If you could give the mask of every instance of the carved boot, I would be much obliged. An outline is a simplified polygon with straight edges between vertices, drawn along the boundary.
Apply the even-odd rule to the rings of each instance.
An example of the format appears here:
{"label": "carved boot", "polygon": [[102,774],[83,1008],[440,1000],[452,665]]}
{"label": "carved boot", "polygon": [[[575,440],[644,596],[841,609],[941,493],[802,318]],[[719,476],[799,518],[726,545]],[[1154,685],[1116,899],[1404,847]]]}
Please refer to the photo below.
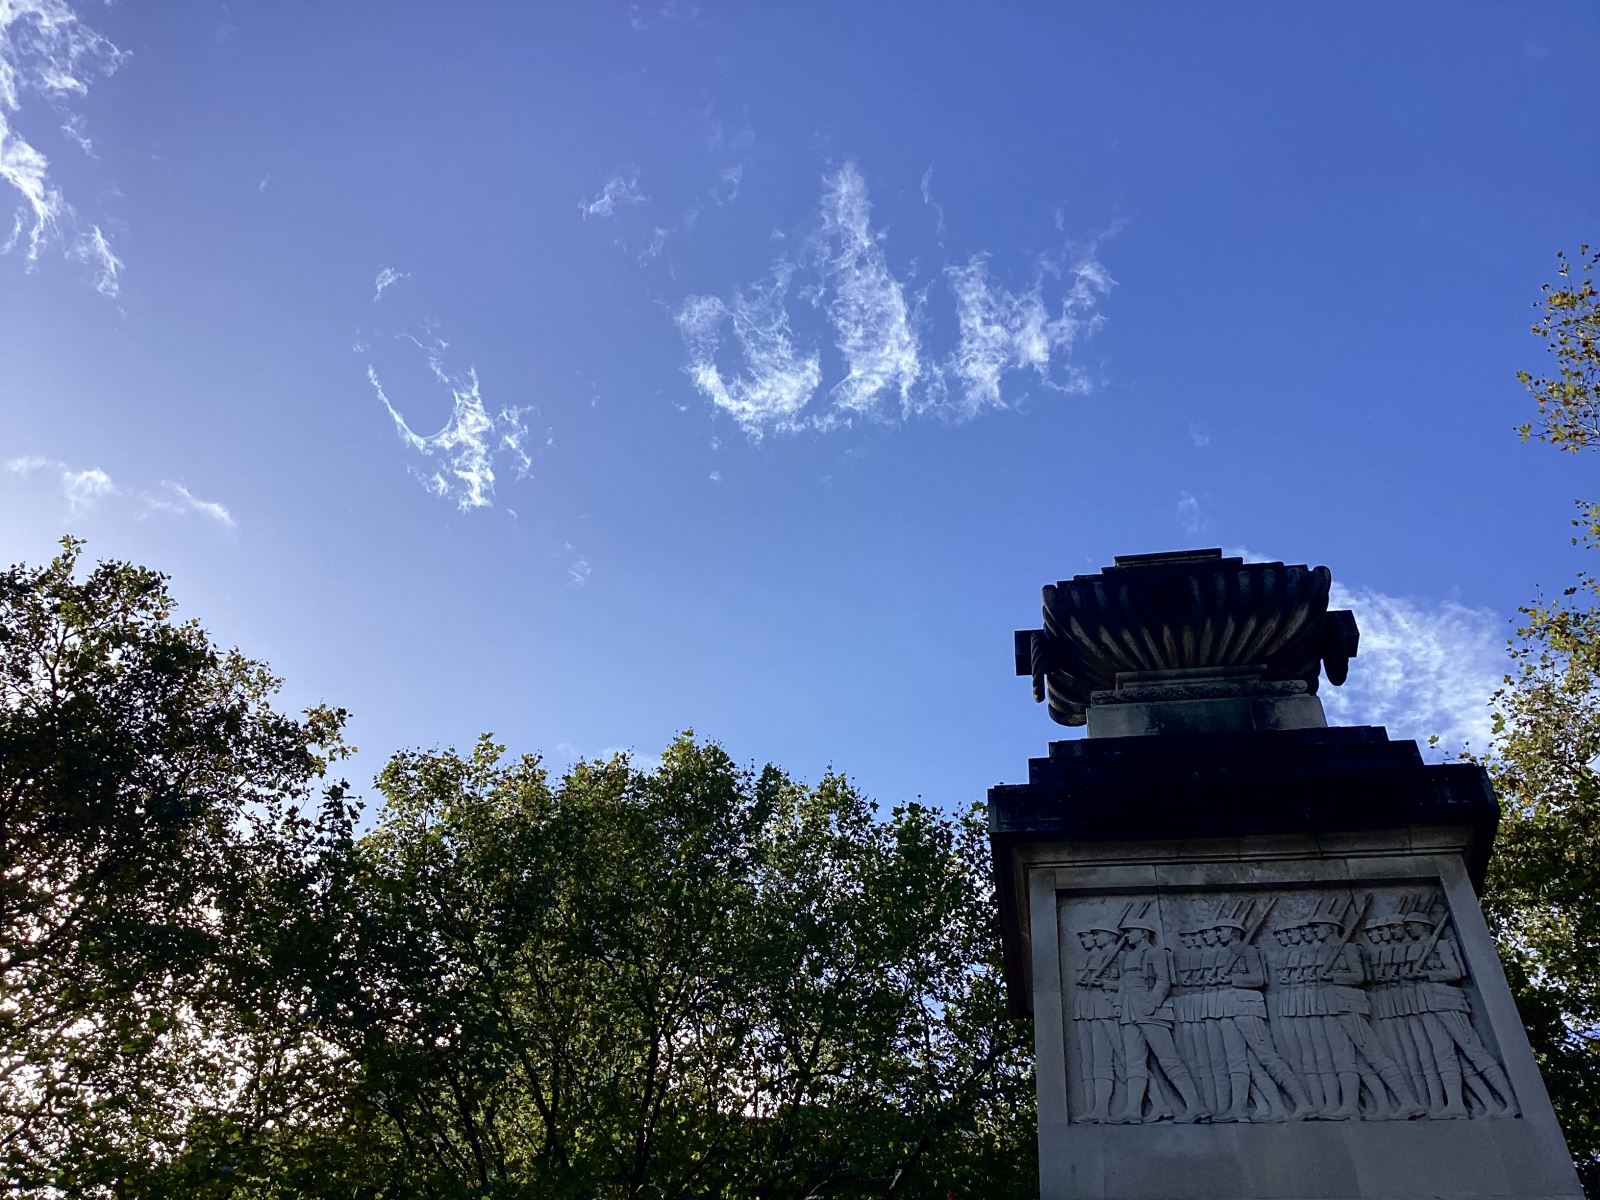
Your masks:
{"label": "carved boot", "polygon": [[1441,1079],[1446,1099],[1445,1107],[1438,1115],[1440,1119],[1465,1119],[1471,1116],[1463,1100],[1463,1079],[1459,1072],[1441,1072]]}
{"label": "carved boot", "polygon": [[1207,1122],[1212,1119],[1212,1112],[1201,1097],[1193,1079],[1187,1070],[1177,1065],[1169,1075],[1170,1081],[1184,1104],[1184,1113],[1175,1119],[1180,1123],[1190,1123]]}
{"label": "carved boot", "polygon": [[1303,1081],[1309,1104],[1312,1110],[1307,1119],[1319,1119],[1327,1107],[1323,1091],[1321,1078],[1313,1071],[1307,1071],[1303,1077]]}
{"label": "carved boot", "polygon": [[1110,1108],[1114,1084],[1111,1080],[1094,1079],[1093,1084],[1093,1095],[1091,1107],[1085,1118],[1087,1122],[1104,1123],[1110,1120]]}
{"label": "carved boot", "polygon": [[1379,1071],[1381,1079],[1396,1099],[1396,1107],[1391,1115],[1392,1119],[1407,1120],[1425,1116],[1428,1110],[1417,1098],[1404,1072],[1396,1066],[1391,1066]]}
{"label": "carved boot", "polygon": [[1433,1119],[1442,1119],[1447,1103],[1445,1093],[1439,1076],[1436,1071],[1424,1072],[1424,1081],[1427,1092],[1427,1098],[1425,1102],[1428,1116]]}
{"label": "carved boot", "polygon": [[1360,1115],[1359,1104],[1360,1077],[1356,1071],[1339,1072],[1338,1081],[1340,1104],[1334,1111],[1328,1114],[1329,1120],[1341,1120],[1358,1119]]}
{"label": "carved boot", "polygon": [[1320,1114],[1322,1118],[1332,1120],[1341,1119],[1337,1115],[1341,1105],[1341,1096],[1339,1080],[1336,1074],[1328,1073],[1319,1073],[1318,1077],[1320,1081],[1324,1100]]}
{"label": "carved boot", "polygon": [[1488,1084],[1502,1101],[1502,1107],[1491,1110],[1490,1115],[1497,1117],[1515,1117],[1521,1113],[1510,1086],[1509,1081],[1503,1069],[1497,1066],[1485,1068],[1483,1073]]}
{"label": "carved boot", "polygon": [[1246,1116],[1246,1120],[1261,1120],[1269,1122],[1282,1122],[1291,1119],[1289,1110],[1284,1106],[1279,1088],[1269,1072],[1252,1056],[1250,1063],[1250,1083],[1252,1091],[1259,1101],[1255,1117]]}
{"label": "carved boot", "polygon": [[1123,1112],[1113,1119],[1111,1123],[1126,1124],[1143,1124],[1143,1103],[1149,1080],[1147,1075],[1130,1071],[1128,1075],[1128,1100]]}
{"label": "carved boot", "polygon": [[1297,1077],[1292,1074],[1287,1074],[1276,1081],[1294,1106],[1287,1119],[1292,1120],[1307,1120],[1317,1115],[1317,1108],[1310,1098],[1305,1087]]}
{"label": "carved boot", "polygon": [[1248,1121],[1249,1076],[1248,1072],[1232,1072],[1229,1077],[1230,1085],[1230,1104],[1226,1111],[1213,1117],[1217,1122],[1241,1122]]}

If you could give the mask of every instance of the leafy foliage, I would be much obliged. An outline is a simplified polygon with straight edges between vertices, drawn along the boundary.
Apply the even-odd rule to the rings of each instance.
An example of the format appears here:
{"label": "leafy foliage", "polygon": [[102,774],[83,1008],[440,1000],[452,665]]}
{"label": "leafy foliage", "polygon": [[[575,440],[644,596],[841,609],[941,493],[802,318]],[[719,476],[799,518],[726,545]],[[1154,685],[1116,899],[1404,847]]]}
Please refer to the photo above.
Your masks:
{"label": "leafy foliage", "polygon": [[1006,1020],[992,945],[982,832],[974,816],[957,822],[914,803],[883,818],[838,775],[809,790],[770,767],[755,776],[686,735],[669,747],[658,770],[640,773],[623,758],[579,765],[554,785],[536,758],[511,759],[485,738],[467,758],[448,752],[399,754],[383,772],[384,818],[359,847],[364,917],[370,930],[359,1017],[345,1029],[346,1052],[361,1061],[372,1124],[393,1142],[393,1184],[438,1195],[661,1196],[940,1195],[974,1189],[995,1195],[1031,1178],[1031,1133],[1021,1119],[1032,1089],[1021,1032]]}
{"label": "leafy foliage", "polygon": [[[1498,845],[1483,900],[1547,1084],[1587,1190],[1600,1194],[1600,974],[1600,775],[1600,579],[1593,570],[1583,570],[1560,595],[1524,606],[1505,686],[1498,692],[1494,748],[1486,763],[1494,776],[1503,809]],[[1545,286],[1541,319],[1532,329],[1558,358],[1559,372],[1553,381],[1518,373],[1538,404],[1539,421],[1521,430],[1566,452],[1600,448],[1600,306],[1591,277],[1574,283],[1569,261],[1560,257],[1556,284]],[[1571,541],[1589,554],[1600,550],[1600,505],[1580,504]],[[1591,269],[1600,260],[1582,247]]]}
{"label": "leafy foliage", "polygon": [[1576,452],[1593,447],[1600,436],[1600,294],[1595,287],[1593,273],[1600,264],[1600,251],[1581,244],[1577,257],[1581,278],[1575,277],[1573,263],[1559,253],[1555,283],[1544,284],[1540,318],[1531,331],[1543,340],[1559,366],[1553,378],[1536,377],[1525,370],[1517,374],[1537,403],[1537,419],[1519,427],[1521,438],[1543,440],[1564,451]]}
{"label": "leafy foliage", "polygon": [[81,543],[66,539],[60,555],[44,568],[14,567],[0,577],[0,1171],[23,1188],[130,1188],[151,1163],[182,1157],[199,1129],[222,1120],[246,1135],[273,1118],[271,1096],[296,1083],[300,1070],[282,1054],[304,996],[304,972],[292,939],[305,929],[290,919],[317,903],[310,888],[326,881],[318,864],[347,837],[349,813],[338,785],[329,789],[313,816],[300,815],[311,785],[342,752],[342,712],[318,708],[298,720],[278,714],[268,703],[278,684],[262,664],[214,647],[196,623],[175,623],[165,577],[141,568],[105,562],[76,579]]}
{"label": "leafy foliage", "polygon": [[808,788],[775,769],[740,770],[719,747],[681,736],[647,772],[623,758],[579,764],[554,780],[535,757],[509,757],[486,736],[469,755],[438,749],[396,754],[377,780],[382,803],[366,833],[356,833],[357,810],[323,774],[343,753],[341,712],[318,708],[292,719],[270,706],[279,684],[261,664],[215,648],[195,623],[177,624],[163,576],[115,562],[80,571],[80,544],[69,540],[53,563],[0,578],[0,804],[0,1146],[7,1178],[40,1193],[281,1197],[1025,1196],[1033,1193],[1032,1085],[1025,1026],[1005,1017],[981,811],[953,817],[912,802],[883,815],[838,774]]}

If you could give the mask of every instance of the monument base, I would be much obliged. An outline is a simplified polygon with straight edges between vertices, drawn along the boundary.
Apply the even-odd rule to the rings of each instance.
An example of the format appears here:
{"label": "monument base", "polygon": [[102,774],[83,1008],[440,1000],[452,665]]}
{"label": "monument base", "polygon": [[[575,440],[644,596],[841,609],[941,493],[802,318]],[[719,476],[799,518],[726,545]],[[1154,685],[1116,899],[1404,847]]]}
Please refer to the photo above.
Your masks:
{"label": "monument base", "polygon": [[[1520,1023],[1464,863],[1472,834],[1458,826],[1418,827],[1337,834],[1282,834],[1159,842],[1033,843],[1017,847],[1015,858],[1025,880],[1031,947],[1030,993],[1035,1017],[1042,1200],[1285,1200],[1292,1198],[1502,1200],[1583,1196]],[[1354,920],[1376,921],[1404,903],[1427,908],[1464,967],[1459,1016],[1395,1015],[1380,1003],[1361,1015],[1271,1013],[1268,1053],[1277,1048],[1298,1076],[1317,1077],[1323,1024],[1358,1019],[1374,1041],[1357,1059],[1356,1112],[1345,1119],[1280,1119],[1294,1104],[1280,1093],[1276,1115],[1265,1102],[1274,1085],[1248,1046],[1245,1120],[1229,1122],[1214,1097],[1209,1121],[1183,1123],[1183,1104],[1158,1060],[1151,1062],[1147,1099],[1136,1124],[1108,1123],[1094,1115],[1094,1033],[1127,1036],[1128,1022],[1092,1029],[1079,993],[1093,955],[1080,945],[1079,932],[1146,903],[1158,946],[1171,945],[1218,910],[1270,909],[1261,933],[1316,911],[1342,910]],[[1399,1118],[1400,1097],[1379,1077],[1373,1058],[1396,1063],[1401,1085],[1427,1106],[1430,1080],[1417,1055],[1448,1054],[1465,1076],[1460,1117],[1433,1115]],[[1201,995],[1179,983],[1167,1027],[1194,1077],[1201,1074],[1192,1050],[1215,1056],[1227,1017],[1184,1011],[1184,997]],[[1445,1018],[1476,1036],[1484,1057],[1476,1064],[1457,1046],[1438,1047]],[[1127,1058],[1109,1092],[1111,1119],[1128,1118]],[[1227,1070],[1217,1070],[1201,1095],[1227,1089]],[[1338,1092],[1338,1062],[1325,1062],[1328,1092]],[[1285,951],[1265,950],[1269,965]],[[1307,1026],[1303,1045],[1294,1026]]]}
{"label": "monument base", "polygon": [[1557,1200],[1583,1195],[1477,901],[1500,813],[1486,771],[1476,763],[1425,763],[1416,745],[1373,727],[1327,727],[1318,683],[1342,684],[1360,641],[1353,613],[1328,609],[1328,569],[1226,558],[1216,549],[1119,557],[1111,568],[1044,587],[1043,627],[1014,634],[1014,665],[1060,725],[1087,725],[1088,738],[1053,742],[1046,757],[1029,760],[1027,783],[990,788],[988,800],[1009,1007],[1034,1019],[1041,1193],[1044,1200]]}

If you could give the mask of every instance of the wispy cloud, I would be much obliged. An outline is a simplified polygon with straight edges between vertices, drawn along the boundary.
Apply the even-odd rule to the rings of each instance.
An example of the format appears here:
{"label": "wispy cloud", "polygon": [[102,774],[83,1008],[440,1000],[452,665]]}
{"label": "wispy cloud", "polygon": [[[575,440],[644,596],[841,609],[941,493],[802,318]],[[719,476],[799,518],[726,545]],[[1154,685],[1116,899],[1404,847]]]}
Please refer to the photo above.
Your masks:
{"label": "wispy cloud", "polygon": [[222,504],[197,498],[180,483],[164,479],[155,491],[118,486],[100,467],[76,468],[59,459],[33,455],[14,458],[5,463],[5,470],[14,476],[42,478],[52,483],[72,516],[86,515],[111,498],[120,498],[123,509],[142,516],[153,511],[183,516],[195,512],[231,529],[238,527],[236,521]]}
{"label": "wispy cloud", "polygon": [[642,203],[648,198],[639,187],[637,170],[633,169],[626,175],[619,174],[606,182],[598,194],[591,200],[578,206],[585,219],[592,217],[611,217],[618,207]]}
{"label": "wispy cloud", "polygon": [[669,235],[669,230],[661,226],[655,226],[651,240],[644,251],[639,255],[639,262],[642,266],[652,261],[663,252]]}
{"label": "wispy cloud", "polygon": [[428,436],[416,433],[389,398],[373,365],[367,365],[367,377],[405,446],[436,464],[431,471],[418,472],[428,490],[442,498],[453,500],[461,512],[493,505],[497,462],[508,462],[520,476],[527,473],[532,461],[523,446],[529,432],[523,418],[526,408],[507,407],[492,415],[483,399],[476,371],[470,367],[462,374],[453,374],[444,367],[443,354],[448,344],[435,337],[429,344],[410,338],[424,351],[431,379],[451,394],[451,413],[442,428]]}
{"label": "wispy cloud", "polygon": [[691,22],[699,16],[699,5],[678,0],[665,0],[650,11],[636,1],[628,6],[629,25],[635,33],[643,33],[654,25],[683,22]]}
{"label": "wispy cloud", "polygon": [[1188,434],[1195,449],[1203,449],[1208,447],[1211,441],[1211,435],[1205,424],[1198,422],[1191,422],[1188,426]]}
{"label": "wispy cloud", "polygon": [[565,541],[563,545],[563,551],[571,557],[567,567],[568,586],[581,588],[586,584],[592,572],[592,568],[586,557],[579,553],[570,541]]}
{"label": "wispy cloud", "polygon": [[830,419],[877,414],[885,393],[898,394],[902,413],[912,406],[912,391],[922,372],[919,340],[903,286],[890,269],[879,235],[870,228],[871,208],[864,179],[854,164],[848,164],[824,180],[820,244],[823,284],[832,291],[826,307],[847,374],[832,390],[835,407]]}
{"label": "wispy cloud", "polygon": [[930,165],[921,177],[920,184],[920,189],[924,205],[932,209],[936,219],[936,235],[941,246],[946,232],[944,207],[933,199],[932,190],[932,181],[935,169]]}
{"label": "wispy cloud", "polygon": [[1491,698],[1507,671],[1506,645],[1510,627],[1505,618],[1486,608],[1469,607],[1452,600],[1435,601],[1398,597],[1362,585],[1348,587],[1335,583],[1330,603],[1354,611],[1360,631],[1359,653],[1344,687],[1326,687],[1320,692],[1331,721],[1386,725],[1394,735],[1426,740],[1437,735],[1444,748],[1454,750],[1466,743],[1481,751],[1488,747],[1492,732]]}
{"label": "wispy cloud", "polygon": [[208,518],[227,528],[236,528],[237,524],[228,509],[219,503],[200,499],[192,494],[183,484],[165,479],[161,484],[164,495],[147,497],[150,508],[181,515],[194,513]]}
{"label": "wispy cloud", "polygon": [[1208,523],[1198,498],[1190,491],[1181,491],[1177,501],[1175,511],[1179,523],[1185,532],[1191,536],[1200,534]]}
{"label": "wispy cloud", "polygon": [[374,281],[374,291],[373,300],[375,304],[382,298],[384,291],[405,279],[409,278],[409,273],[401,272],[392,267],[384,266],[378,271]]}
{"label": "wispy cloud", "polygon": [[947,266],[945,274],[956,303],[960,339],[950,368],[961,389],[957,412],[968,418],[988,408],[1005,408],[1000,382],[1009,371],[1031,370],[1040,381],[1059,390],[1082,393],[1091,389],[1090,379],[1079,367],[1061,362],[1082,338],[1100,327],[1099,301],[1111,291],[1112,279],[1090,250],[1069,263],[1047,256],[1037,260],[1030,286],[1015,292],[992,281],[987,253],[974,255],[964,264]]}
{"label": "wispy cloud", "polygon": [[80,515],[92,509],[102,500],[115,494],[119,491],[107,473],[98,468],[74,468],[59,460],[38,456],[24,456],[9,460],[6,464],[7,472],[20,477],[40,475],[53,480],[71,515]]}
{"label": "wispy cloud", "polygon": [[[781,261],[766,281],[735,293],[729,304],[714,296],[689,296],[677,313],[677,323],[690,350],[687,370],[699,390],[720,410],[729,414],[747,434],[757,439],[769,432],[791,431],[802,426],[801,414],[822,382],[819,356],[798,350],[785,303],[794,268]],[[724,323],[730,325],[744,363],[744,374],[727,377],[716,362]]]}
{"label": "wispy cloud", "polygon": [[732,203],[737,198],[744,171],[743,164],[735,164],[719,171],[716,182],[711,191],[712,198],[719,207]]}
{"label": "wispy cloud", "polygon": [[124,264],[114,252],[99,226],[93,225],[88,233],[77,239],[72,248],[71,257],[90,266],[95,273],[95,288],[100,294],[109,298],[116,298],[120,292],[119,276]]}
{"label": "wispy cloud", "polygon": [[89,262],[97,268],[97,289],[108,295],[116,295],[116,272],[120,266],[98,226],[82,236],[76,233],[76,212],[51,177],[48,157],[20,131],[32,111],[31,100],[40,100],[70,139],[87,153],[93,148],[81,117],[68,109],[73,100],[87,95],[93,78],[113,73],[128,56],[111,42],[81,22],[66,0],[0,0],[0,181],[18,195],[10,236],[0,247],[0,254],[21,249],[30,267],[37,263],[41,250],[54,241],[62,245],[70,256]]}
{"label": "wispy cloud", "polygon": [[[1090,376],[1068,360],[1077,344],[1101,325],[1100,303],[1114,284],[1092,247],[1036,257],[1029,285],[1017,292],[993,279],[986,253],[941,270],[934,283],[943,283],[955,318],[955,352],[931,362],[923,346],[938,306],[929,303],[930,285],[915,290],[891,265],[884,231],[874,228],[866,178],[853,162],[823,176],[819,212],[793,253],[782,253],[763,282],[734,292],[731,299],[692,294],[681,303],[676,319],[689,353],[685,371],[709,402],[732,415],[749,435],[831,429],[866,419],[897,420],[923,414],[964,421],[987,409],[1009,407],[1001,387],[1009,371],[1029,370],[1044,387],[1073,393],[1091,390]],[[817,336],[797,331],[789,305],[791,292],[801,311],[818,311],[838,353],[841,374],[826,390],[827,403],[813,403],[824,377]],[[729,376],[718,363],[726,328],[743,361],[743,373]],[[923,176],[923,191],[931,203],[931,175]]]}

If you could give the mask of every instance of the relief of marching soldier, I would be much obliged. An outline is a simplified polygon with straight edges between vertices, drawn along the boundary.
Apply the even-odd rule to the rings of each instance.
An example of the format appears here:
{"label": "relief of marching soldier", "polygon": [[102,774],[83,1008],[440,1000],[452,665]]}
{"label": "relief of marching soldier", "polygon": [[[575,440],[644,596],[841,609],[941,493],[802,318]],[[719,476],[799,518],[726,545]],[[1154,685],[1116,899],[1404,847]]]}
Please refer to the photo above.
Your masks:
{"label": "relief of marching soldier", "polygon": [[[1275,902],[1268,899],[1256,915],[1257,904],[1249,899],[1224,904],[1212,923],[1219,951],[1209,984],[1216,998],[1217,1019],[1228,1074],[1228,1107],[1214,1118],[1218,1121],[1250,1121],[1249,1101],[1253,1091],[1261,1102],[1262,1120],[1274,1121],[1306,1119],[1315,1113],[1303,1083],[1275,1045],[1269,1031],[1264,991],[1268,980],[1266,964],[1254,942]],[[1283,1104],[1286,1096],[1293,1108]]]}
{"label": "relief of marching soldier", "polygon": [[1437,1119],[1463,1119],[1473,1115],[1513,1117],[1520,1111],[1503,1068],[1478,1035],[1472,1023],[1471,1003],[1463,985],[1467,976],[1459,950],[1448,932],[1449,912],[1434,916],[1431,898],[1425,892],[1403,896],[1394,914],[1376,923],[1374,1007],[1389,1041],[1396,1045],[1426,1099],[1428,1115]]}
{"label": "relief of marching soldier", "polygon": [[1077,1036],[1083,1091],[1083,1121],[1109,1122],[1113,1096],[1118,1084],[1127,1085],[1117,1001],[1120,984],[1121,931],[1109,920],[1077,932],[1084,958],[1076,974],[1072,1013]]}
{"label": "relief of marching soldier", "polygon": [[1175,972],[1171,949],[1157,944],[1159,930],[1151,914],[1156,902],[1149,900],[1131,904],[1119,921],[1123,947],[1118,964],[1119,973],[1117,1003],[1128,1086],[1125,1107],[1113,1120],[1127,1125],[1160,1118],[1159,1092],[1152,1097],[1159,1101],[1147,1117],[1145,1110],[1146,1096],[1151,1093],[1151,1059],[1177,1094],[1184,1110],[1175,1117],[1180,1124],[1210,1121],[1212,1114],[1175,1045],[1173,1035],[1175,1016],[1172,995]]}
{"label": "relief of marching soldier", "polygon": [[[1337,1081],[1339,1105],[1326,1115],[1329,1119],[1350,1119],[1364,1115],[1377,1119],[1412,1119],[1426,1114],[1411,1083],[1370,1024],[1371,1003],[1364,988],[1369,976],[1361,945],[1355,940],[1370,910],[1372,898],[1370,894],[1351,916],[1354,900],[1333,899],[1314,910],[1308,921],[1315,950],[1316,969],[1308,984],[1320,998],[1314,1006],[1323,1012]],[[1365,1115],[1359,1107],[1363,1086],[1372,1105]]]}

